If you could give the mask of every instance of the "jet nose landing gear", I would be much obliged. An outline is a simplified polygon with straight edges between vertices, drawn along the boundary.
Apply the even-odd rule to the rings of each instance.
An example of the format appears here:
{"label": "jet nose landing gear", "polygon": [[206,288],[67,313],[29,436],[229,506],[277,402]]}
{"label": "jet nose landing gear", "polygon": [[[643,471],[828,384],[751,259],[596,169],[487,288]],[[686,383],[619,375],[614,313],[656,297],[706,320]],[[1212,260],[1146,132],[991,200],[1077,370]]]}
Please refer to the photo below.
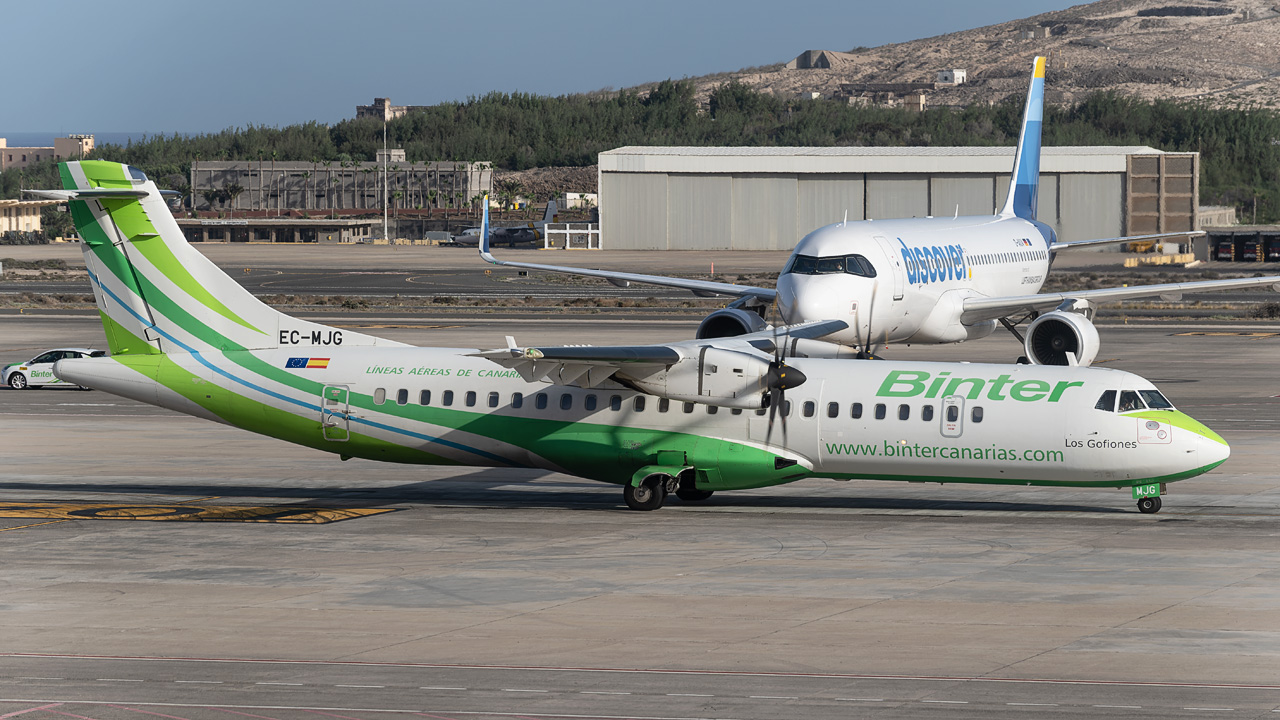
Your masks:
{"label": "jet nose landing gear", "polygon": [[1160,483],[1133,486],[1133,496],[1141,513],[1146,514],[1158,513],[1162,506],[1161,496],[1165,491],[1165,485]]}

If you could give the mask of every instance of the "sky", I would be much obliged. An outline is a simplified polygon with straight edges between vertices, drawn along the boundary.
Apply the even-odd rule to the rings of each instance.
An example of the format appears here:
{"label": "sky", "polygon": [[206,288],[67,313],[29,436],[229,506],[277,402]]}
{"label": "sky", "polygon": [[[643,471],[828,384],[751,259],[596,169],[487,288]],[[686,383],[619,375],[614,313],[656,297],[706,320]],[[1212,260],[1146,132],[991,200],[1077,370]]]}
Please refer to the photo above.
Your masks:
{"label": "sky", "polygon": [[354,116],[354,106],[387,96],[394,104],[427,105],[501,90],[556,95],[720,72],[789,60],[806,49],[845,50],[921,38],[1017,19],[1078,4],[1062,0],[873,1],[695,0],[490,2],[351,0],[221,0],[211,3],[134,0],[111,2],[15,0],[0,10],[0,24],[14,31],[4,33],[10,90],[0,108],[0,133],[200,133],[247,125],[281,126],[313,120],[329,124]]}

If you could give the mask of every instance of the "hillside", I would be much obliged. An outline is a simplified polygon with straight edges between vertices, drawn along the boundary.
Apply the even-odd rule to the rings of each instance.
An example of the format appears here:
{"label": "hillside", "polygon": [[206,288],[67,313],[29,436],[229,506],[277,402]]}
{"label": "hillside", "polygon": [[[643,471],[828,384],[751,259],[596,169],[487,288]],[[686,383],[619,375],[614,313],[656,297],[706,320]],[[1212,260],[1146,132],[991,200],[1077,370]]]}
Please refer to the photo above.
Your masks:
{"label": "hillside", "polygon": [[[1280,108],[1280,6],[1273,0],[1104,0],[1015,21],[908,42],[838,53],[833,69],[787,69],[781,65],[692,79],[702,99],[715,87],[732,78],[761,91],[788,97],[814,90],[830,97],[842,83],[933,82],[939,69],[957,68],[967,69],[969,82],[954,88],[941,88],[929,94],[929,105],[965,105],[994,102],[1025,89],[1031,58],[1041,54],[1051,58],[1046,82],[1050,103],[1074,103],[1099,90],[1112,90],[1144,99],[1203,100],[1215,107],[1246,105]],[[1023,31],[1039,27],[1048,28],[1049,36],[1022,40]]]}

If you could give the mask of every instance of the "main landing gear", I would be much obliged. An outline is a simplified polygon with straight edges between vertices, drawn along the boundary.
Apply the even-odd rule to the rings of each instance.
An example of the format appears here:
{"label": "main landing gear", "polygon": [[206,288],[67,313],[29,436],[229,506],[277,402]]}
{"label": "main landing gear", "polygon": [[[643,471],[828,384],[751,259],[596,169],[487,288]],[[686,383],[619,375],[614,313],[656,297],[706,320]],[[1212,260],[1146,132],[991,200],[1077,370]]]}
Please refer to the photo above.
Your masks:
{"label": "main landing gear", "polygon": [[1145,514],[1155,514],[1161,509],[1162,505],[1161,497],[1145,497],[1140,499],[1137,504],[1140,511]]}
{"label": "main landing gear", "polygon": [[624,499],[628,507],[633,510],[644,511],[656,510],[662,506],[668,495],[673,493],[681,500],[687,502],[698,502],[707,500],[713,495],[713,491],[699,489],[692,487],[693,479],[691,473],[682,473],[683,480],[664,474],[656,473],[647,477],[637,486],[629,484],[624,486]]}
{"label": "main landing gear", "polygon": [[630,509],[640,511],[649,511],[658,509],[662,506],[668,494],[666,476],[652,475],[643,480],[638,486],[624,485],[624,500]]}

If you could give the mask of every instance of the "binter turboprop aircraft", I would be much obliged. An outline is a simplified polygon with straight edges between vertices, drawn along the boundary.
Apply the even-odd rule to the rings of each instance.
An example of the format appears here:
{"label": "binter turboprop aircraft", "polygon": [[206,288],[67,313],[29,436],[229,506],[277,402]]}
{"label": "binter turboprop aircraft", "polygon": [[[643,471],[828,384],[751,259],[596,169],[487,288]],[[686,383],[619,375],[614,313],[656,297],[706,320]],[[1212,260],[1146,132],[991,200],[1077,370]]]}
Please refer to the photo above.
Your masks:
{"label": "binter turboprop aircraft", "polygon": [[[776,299],[782,320],[790,324],[836,319],[848,325],[825,339],[856,348],[864,357],[886,343],[953,343],[985,337],[1003,323],[1024,345],[1028,363],[1050,365],[1090,365],[1099,348],[1098,334],[1092,323],[1095,302],[1159,296],[1174,299],[1188,293],[1280,284],[1280,276],[1040,293],[1056,252],[1118,243],[1204,234],[1199,231],[1059,243],[1053,228],[1036,220],[1040,157],[1045,59],[1036,57],[1007,200],[999,213],[993,216],[941,217],[843,222],[819,228],[800,239],[773,289],[698,280],[498,260],[482,244],[481,257],[492,264],[604,278],[620,286],[635,282],[687,289],[704,296],[735,296],[740,299],[706,317],[695,336],[704,339],[740,335],[765,329],[766,310]],[[1030,318],[1024,335],[1018,333],[1017,324]]]}
{"label": "binter turboprop aircraft", "polygon": [[[846,327],[841,320],[802,324],[730,338],[620,347],[509,347],[493,350],[416,347],[290,317],[261,303],[187,243],[154,184],[138,169],[101,160],[60,163],[65,189],[34,194],[69,202],[112,356],[58,361],[53,372],[64,380],[338,455],[404,463],[539,468],[622,485],[629,508],[656,510],[671,492],[686,501],[706,500],[713,492],[775,485],[810,477],[1131,488],[1142,512],[1157,512],[1166,483],[1209,472],[1227,459],[1230,447],[1217,434],[1174,408],[1149,381],[1116,369],[848,360],[849,348],[816,339]],[[785,358],[790,346],[821,357]]]}

